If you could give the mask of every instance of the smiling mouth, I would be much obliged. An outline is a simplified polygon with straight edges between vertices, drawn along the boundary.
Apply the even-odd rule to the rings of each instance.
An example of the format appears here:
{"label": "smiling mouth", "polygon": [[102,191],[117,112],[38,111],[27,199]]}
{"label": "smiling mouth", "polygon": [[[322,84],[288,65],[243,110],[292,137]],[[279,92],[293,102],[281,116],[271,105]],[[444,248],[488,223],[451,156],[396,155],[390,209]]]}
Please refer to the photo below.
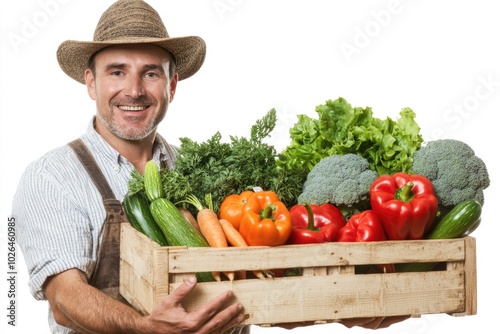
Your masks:
{"label": "smiling mouth", "polygon": [[146,106],[129,106],[119,105],[118,108],[122,110],[129,111],[141,111],[146,109],[148,107]]}

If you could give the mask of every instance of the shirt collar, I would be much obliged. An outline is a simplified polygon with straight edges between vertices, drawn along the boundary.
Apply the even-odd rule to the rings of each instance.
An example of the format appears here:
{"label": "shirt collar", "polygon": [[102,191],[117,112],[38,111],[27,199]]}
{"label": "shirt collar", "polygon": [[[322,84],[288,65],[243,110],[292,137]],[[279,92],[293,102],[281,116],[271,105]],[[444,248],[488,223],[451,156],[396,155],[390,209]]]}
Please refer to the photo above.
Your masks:
{"label": "shirt collar", "polygon": [[[124,157],[110,145],[103,138],[95,129],[95,116],[93,116],[87,128],[85,136],[88,140],[86,140],[86,144],[92,146],[92,151],[97,151],[109,161],[113,161],[115,165],[114,169],[118,172],[123,164],[129,164],[128,160]],[[169,158],[165,144],[165,142],[157,133],[153,145],[153,152],[152,159],[162,166],[166,165]]]}
{"label": "shirt collar", "polygon": [[154,160],[158,163],[161,168],[165,168],[168,164],[169,156],[167,152],[167,148],[165,144],[165,141],[161,139],[160,135],[157,134],[154,141],[153,146],[153,160]]}

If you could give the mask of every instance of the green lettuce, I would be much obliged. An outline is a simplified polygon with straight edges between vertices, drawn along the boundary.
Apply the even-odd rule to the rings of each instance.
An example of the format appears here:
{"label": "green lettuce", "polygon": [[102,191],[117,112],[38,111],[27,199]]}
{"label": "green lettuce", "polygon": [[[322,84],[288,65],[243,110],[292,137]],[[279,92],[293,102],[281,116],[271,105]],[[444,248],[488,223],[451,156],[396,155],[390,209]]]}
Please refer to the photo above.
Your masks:
{"label": "green lettuce", "polygon": [[354,153],[367,159],[372,170],[376,171],[379,175],[410,171],[413,155],[421,146],[423,139],[420,133],[420,128],[415,120],[416,114],[409,108],[402,108],[397,121],[390,118],[382,119],[374,117],[371,107],[352,107],[343,97],[335,100],[328,100],[325,104],[315,107],[319,118],[313,118],[302,114],[298,116],[298,121],[290,130],[291,143],[283,150],[280,163],[284,167],[292,169],[299,169],[305,167],[310,171],[322,158],[332,155],[343,155],[349,153]]}

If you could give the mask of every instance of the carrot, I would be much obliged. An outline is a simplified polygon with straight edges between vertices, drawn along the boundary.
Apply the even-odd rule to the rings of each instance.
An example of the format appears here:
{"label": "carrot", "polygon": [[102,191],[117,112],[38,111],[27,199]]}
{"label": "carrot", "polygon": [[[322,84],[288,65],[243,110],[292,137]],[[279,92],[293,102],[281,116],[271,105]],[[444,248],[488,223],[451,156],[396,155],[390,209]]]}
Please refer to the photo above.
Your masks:
{"label": "carrot", "polygon": [[236,228],[228,220],[224,219],[219,219],[219,222],[222,228],[228,243],[232,246],[239,247],[247,247],[248,245],[244,238],[242,236]]}
{"label": "carrot", "polygon": [[181,207],[179,207],[179,210],[190,224],[194,226],[200,233],[201,231],[199,225],[196,219],[190,211],[185,208]]}
{"label": "carrot", "polygon": [[202,233],[211,247],[228,247],[228,244],[217,215],[213,210],[211,204],[207,207],[203,207],[202,203],[194,196],[188,196],[187,200],[198,210],[197,217],[197,221],[199,226]]}
{"label": "carrot", "polygon": [[[201,201],[193,195],[191,195],[186,198],[186,202],[191,204],[198,210],[197,217],[197,221],[201,232],[211,247],[224,248],[229,246],[227,242],[226,236],[219,221],[218,216],[213,209],[212,199],[210,195],[206,196],[207,207],[203,207]],[[224,273],[231,281],[234,280],[234,273],[228,272],[229,273]],[[215,280],[220,281],[220,273],[214,271],[213,275]]]}
{"label": "carrot", "polygon": [[[231,246],[240,247],[248,247],[248,244],[240,233],[234,226],[232,223],[225,219],[220,219],[219,221],[228,242]],[[253,271],[254,275],[259,278],[264,279],[265,275],[260,271]]]}

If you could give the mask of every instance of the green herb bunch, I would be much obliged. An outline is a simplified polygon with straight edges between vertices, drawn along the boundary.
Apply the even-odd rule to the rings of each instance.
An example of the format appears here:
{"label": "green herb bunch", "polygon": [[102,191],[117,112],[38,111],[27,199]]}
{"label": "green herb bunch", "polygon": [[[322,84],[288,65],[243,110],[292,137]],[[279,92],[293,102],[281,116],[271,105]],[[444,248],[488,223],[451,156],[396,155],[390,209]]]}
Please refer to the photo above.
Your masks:
{"label": "green herb bunch", "polygon": [[179,156],[176,161],[175,170],[161,170],[166,197],[175,203],[182,201],[189,195],[193,194],[199,198],[205,198],[206,193],[212,195],[214,209],[218,212],[219,205],[226,196],[240,193],[245,190],[261,187],[262,189],[275,191],[283,202],[289,206],[293,205],[301,191],[306,173],[295,170],[279,168],[277,162],[280,155],[273,146],[264,142],[271,133],[275,127],[277,119],[275,109],[271,109],[262,119],[257,120],[250,130],[250,138],[234,136],[230,136],[229,142],[223,142],[220,132],[216,132],[212,137],[205,141],[200,143],[184,137],[180,139]]}

